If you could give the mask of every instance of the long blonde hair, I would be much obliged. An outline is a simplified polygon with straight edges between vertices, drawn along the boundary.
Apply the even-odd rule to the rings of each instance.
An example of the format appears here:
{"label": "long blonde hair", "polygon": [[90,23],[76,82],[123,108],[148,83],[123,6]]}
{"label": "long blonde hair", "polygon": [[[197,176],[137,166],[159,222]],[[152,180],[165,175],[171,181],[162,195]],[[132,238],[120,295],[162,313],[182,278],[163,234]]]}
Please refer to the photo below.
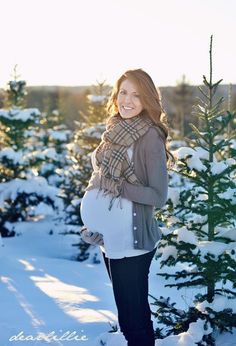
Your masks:
{"label": "long blonde hair", "polygon": [[112,92],[107,104],[107,111],[110,116],[108,120],[108,125],[110,118],[118,113],[117,100],[118,93],[122,82],[127,79],[133,82],[136,86],[138,90],[140,97],[141,102],[146,115],[150,118],[157,127],[161,129],[161,136],[163,140],[165,147],[167,155],[168,160],[173,158],[173,156],[167,148],[166,140],[168,136],[168,132],[167,116],[162,106],[160,90],[156,88],[154,83],[151,77],[144,70],[140,69],[136,69],[132,70],[128,70],[120,76],[114,85]]}

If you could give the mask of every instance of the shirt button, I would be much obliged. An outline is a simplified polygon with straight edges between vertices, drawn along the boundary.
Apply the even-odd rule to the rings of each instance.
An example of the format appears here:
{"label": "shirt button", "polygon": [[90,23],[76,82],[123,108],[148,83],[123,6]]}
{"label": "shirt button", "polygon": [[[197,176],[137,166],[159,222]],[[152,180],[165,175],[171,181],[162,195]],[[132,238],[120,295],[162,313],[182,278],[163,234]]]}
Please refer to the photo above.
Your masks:
{"label": "shirt button", "polygon": [[135,240],[134,243],[137,244],[138,242],[139,241]]}
{"label": "shirt button", "polygon": [[136,212],[134,212],[133,215],[136,216]]}
{"label": "shirt button", "polygon": [[134,229],[135,230],[138,228],[135,226]]}

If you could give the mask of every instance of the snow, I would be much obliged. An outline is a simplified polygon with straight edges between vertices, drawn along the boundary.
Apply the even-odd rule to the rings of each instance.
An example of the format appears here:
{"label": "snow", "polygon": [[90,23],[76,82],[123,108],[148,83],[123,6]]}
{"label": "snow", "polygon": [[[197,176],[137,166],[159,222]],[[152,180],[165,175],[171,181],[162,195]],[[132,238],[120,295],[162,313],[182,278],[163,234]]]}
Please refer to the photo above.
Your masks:
{"label": "snow", "polygon": [[184,159],[188,156],[193,156],[195,153],[194,149],[187,147],[182,147],[174,151],[174,154],[179,160]]}
{"label": "snow", "polygon": [[183,228],[177,229],[174,232],[174,234],[177,234],[177,241],[178,243],[182,242],[189,243],[195,245],[197,244],[197,238],[193,232],[189,230],[185,227],[181,227]]}
{"label": "snow", "polygon": [[[208,169],[207,168],[202,161],[202,160],[209,161],[209,152],[200,147],[195,147],[194,149],[189,147],[183,147],[178,149],[173,152],[175,156],[178,160],[186,160],[187,165],[190,169],[194,169],[197,171],[205,171]],[[217,161],[215,155],[213,155],[213,162],[209,162],[212,175],[216,175],[220,174],[229,167],[235,165],[235,160],[231,158],[224,161]]]}
{"label": "snow", "polygon": [[236,165],[236,160],[232,158],[228,158],[230,159],[226,159],[226,163],[229,167],[230,166]]}
{"label": "snow", "polygon": [[82,154],[83,152],[83,151],[79,145],[75,143],[71,142],[73,143],[66,144],[66,147],[68,151],[73,152],[77,154]]}
{"label": "snow", "polygon": [[[194,149],[189,147],[181,147],[173,152],[175,157],[179,160],[186,160],[187,165],[190,169],[194,169],[197,171],[205,171],[208,169],[207,168],[202,161],[202,160],[209,161],[209,152],[200,147],[195,147]],[[235,165],[235,160],[233,159],[228,159],[224,161],[217,161],[215,155],[213,155],[213,162],[210,162],[210,167],[212,175],[216,175],[220,174],[229,167]]]}
{"label": "snow", "polygon": [[68,137],[66,132],[64,131],[57,131],[49,130],[50,137],[54,140],[64,142],[68,141]]}
{"label": "snow", "polygon": [[172,202],[175,207],[179,202],[180,198],[180,196],[179,198],[180,193],[179,189],[174,187],[169,187],[168,190],[168,200],[169,198]]}
{"label": "snow", "polygon": [[14,151],[13,149],[9,147],[6,147],[1,150],[0,151],[0,159],[3,158],[5,158],[12,161],[15,164],[24,164],[23,153],[22,151],[18,150],[19,151]]}
{"label": "snow", "polygon": [[212,255],[215,259],[213,260],[217,261],[219,256],[223,253],[227,251],[230,251],[236,248],[236,242],[232,242],[228,244],[220,242],[214,241],[200,241],[197,246],[200,251],[201,257],[201,261],[204,262],[207,260],[205,258],[208,253]]}
{"label": "snow", "polygon": [[44,157],[47,158],[45,157],[55,160],[57,160],[59,155],[57,153],[55,149],[53,148],[49,148],[44,150],[43,149],[42,155],[44,159]]}
{"label": "snow", "polygon": [[[194,222],[195,224],[200,223],[198,224],[203,224],[207,222],[207,216],[202,215],[198,214],[195,214],[194,217],[195,218],[189,221],[190,224]],[[199,201],[199,196],[198,199]]]}
{"label": "snow", "polygon": [[197,153],[198,157],[201,159],[209,160],[209,152],[203,148],[201,147],[195,147],[194,149]]}
{"label": "snow", "polygon": [[[29,154],[25,154],[24,159],[29,161],[33,159],[37,159],[44,160],[48,159],[55,160],[55,161],[59,160],[60,156],[56,151],[55,148],[48,148],[41,151],[36,150],[28,153]],[[53,167],[54,168],[55,168],[54,164]]]}
{"label": "snow", "polygon": [[9,110],[3,110],[5,109],[0,110],[0,117],[6,118],[12,120],[18,120],[24,122],[31,120],[35,120],[35,117],[40,115],[41,114],[39,110],[35,108],[28,108],[23,109],[17,108],[13,108]]}
{"label": "snow", "polygon": [[115,332],[113,333],[104,333],[99,336],[96,341],[95,346],[107,345],[112,346],[127,346],[127,343],[123,334],[119,332]]}
{"label": "snow", "polygon": [[[170,228],[172,227],[160,227],[161,233],[165,236],[173,232],[174,231]],[[172,216],[171,221],[174,225],[175,221],[176,223],[178,222],[178,218],[174,217],[173,218]],[[164,241],[165,240],[162,240],[162,244]]]}
{"label": "snow", "polygon": [[201,159],[205,159],[206,161],[206,151],[201,148],[199,148],[197,147],[195,151],[193,148],[185,147],[183,147],[178,149],[173,152],[175,157],[179,160],[186,160],[188,167],[192,170],[194,169],[198,171],[206,171],[207,169],[207,167],[202,163]]}
{"label": "snow", "polygon": [[41,202],[34,208],[34,214],[35,216],[40,215],[53,215],[54,213],[54,211],[52,207],[45,203]]}
{"label": "snow", "polygon": [[40,170],[42,175],[43,174],[44,174],[49,171],[54,171],[55,167],[56,166],[52,163],[43,163]]}
{"label": "snow", "polygon": [[180,333],[179,335],[173,335],[166,338],[162,340],[156,340],[155,346],[181,346],[196,346],[196,343],[201,341],[203,335],[205,335],[211,333],[212,331],[211,327],[209,327],[209,325],[207,330],[204,329],[204,323],[205,322],[200,319],[199,318],[196,322],[190,323],[189,328],[187,332]]}
{"label": "snow", "polygon": [[2,253],[1,249],[4,245],[3,244],[1,233],[0,234],[0,257],[1,255],[1,251]]}
{"label": "snow", "polygon": [[220,198],[228,200],[231,200],[233,204],[236,204],[236,190],[231,188],[228,188],[225,192],[221,193],[218,194]]}
{"label": "snow", "polygon": [[210,164],[211,168],[211,172],[213,175],[217,175],[222,173],[224,170],[228,168],[227,164],[223,161],[219,161],[221,162],[213,162]]}
{"label": "snow", "polygon": [[85,136],[89,136],[90,138],[90,136],[94,138],[101,139],[101,136],[105,129],[105,125],[103,123],[99,123],[97,124],[95,125],[97,126],[94,126],[87,128],[83,130],[83,135]]}
{"label": "snow", "polygon": [[12,199],[12,200],[16,199],[18,193],[24,192],[28,194],[36,194],[45,198],[47,197],[51,198],[54,202],[56,207],[62,209],[63,205],[62,200],[57,197],[60,190],[52,186],[48,185],[47,180],[42,177],[35,177],[27,180],[17,178],[11,181],[4,183],[0,183],[0,207],[4,208],[4,204],[6,199]]}
{"label": "snow", "polygon": [[233,140],[233,138],[230,142],[230,147],[235,150],[236,150],[236,140]]}
{"label": "snow", "polygon": [[[0,247],[0,264],[1,268],[0,287],[0,303],[1,307],[0,320],[0,346],[7,346],[37,346],[77,346],[81,345],[90,346],[101,346],[101,340],[108,346],[128,346],[121,332],[109,333],[111,326],[117,326],[117,314],[110,281],[103,263],[94,264],[91,256],[86,262],[77,262],[73,260],[77,253],[77,249],[72,244],[77,243],[79,238],[75,235],[63,235],[65,224],[56,223],[51,216],[36,222],[21,222],[14,225],[16,232],[21,235],[10,238],[3,238],[4,247]],[[158,260],[153,260],[150,271],[150,293],[154,296],[172,296],[180,308],[184,308],[194,295],[192,289],[186,289],[184,294],[175,289],[165,288],[165,279],[155,274],[161,270]],[[197,341],[205,333],[209,333],[210,329],[204,330],[202,320],[191,323],[187,332],[161,340],[156,340],[155,346],[195,346]],[[216,346],[234,346],[236,334],[228,334],[218,335]],[[98,249],[94,248],[92,252],[100,254]],[[179,268],[173,268],[174,272]]]}
{"label": "snow", "polygon": [[218,233],[218,236],[220,236],[228,238],[236,242],[236,229],[234,227],[228,228],[227,229],[218,227],[217,229]]}
{"label": "snow", "polygon": [[[106,271],[99,266],[88,262],[82,263],[71,260],[76,254],[75,247],[73,250],[72,243],[78,242],[78,237],[71,235],[65,236],[61,234],[64,229],[49,220],[35,223],[19,223],[15,225],[15,230],[23,235],[12,238],[4,238],[4,246],[1,258],[1,276],[0,295],[1,311],[6,311],[0,315],[0,346],[17,345],[17,342],[7,342],[8,338],[23,331],[25,335],[31,335],[36,336],[39,332],[47,334],[54,331],[58,336],[67,331],[76,331],[80,337],[88,335],[90,341],[101,333],[109,330],[108,322],[116,323],[117,319],[114,311],[114,302],[111,293],[111,287]],[[78,345],[78,343],[68,341],[64,343],[51,341],[50,345]],[[25,342],[25,345],[35,345],[31,342]],[[49,230],[53,230],[54,235],[49,235]],[[99,285],[102,279],[104,285]],[[110,299],[103,299],[109,295]]]}
{"label": "snow", "polygon": [[101,95],[91,95],[93,94],[87,96],[87,97],[90,102],[95,103],[102,103],[107,100],[107,96]]}
{"label": "snow", "polygon": [[177,250],[175,246],[169,245],[170,246],[160,247],[158,250],[158,251],[161,255],[161,260],[164,261],[170,257],[171,256],[176,259],[178,254]]}
{"label": "snow", "polygon": [[14,164],[18,164],[20,165],[27,164],[33,159],[39,159],[44,160],[48,158],[48,159],[55,160],[55,161],[59,160],[60,156],[56,151],[55,148],[48,148],[41,151],[36,150],[28,153],[27,152],[23,153],[24,152],[20,150],[16,151],[11,148],[7,147],[1,150],[0,151],[0,159],[2,158],[6,158],[7,160],[11,160]]}
{"label": "snow", "polygon": [[203,311],[208,307],[215,311],[219,312],[224,310],[225,309],[232,309],[233,313],[236,313],[236,300],[234,299],[227,299],[227,297],[222,296],[218,295],[220,296],[215,296],[215,297],[212,303],[209,303],[206,301],[197,304],[196,307],[199,311]]}

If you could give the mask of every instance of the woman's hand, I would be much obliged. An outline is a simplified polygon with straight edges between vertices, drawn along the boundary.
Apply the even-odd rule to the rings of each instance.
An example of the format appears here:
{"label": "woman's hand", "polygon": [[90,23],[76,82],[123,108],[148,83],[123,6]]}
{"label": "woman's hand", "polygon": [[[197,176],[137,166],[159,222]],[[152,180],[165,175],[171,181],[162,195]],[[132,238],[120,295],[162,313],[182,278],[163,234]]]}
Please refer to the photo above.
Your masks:
{"label": "woman's hand", "polygon": [[103,238],[102,234],[98,233],[99,232],[94,232],[94,233],[90,231],[85,227],[84,226],[81,230],[81,237],[83,241],[89,244],[94,245],[104,245]]}

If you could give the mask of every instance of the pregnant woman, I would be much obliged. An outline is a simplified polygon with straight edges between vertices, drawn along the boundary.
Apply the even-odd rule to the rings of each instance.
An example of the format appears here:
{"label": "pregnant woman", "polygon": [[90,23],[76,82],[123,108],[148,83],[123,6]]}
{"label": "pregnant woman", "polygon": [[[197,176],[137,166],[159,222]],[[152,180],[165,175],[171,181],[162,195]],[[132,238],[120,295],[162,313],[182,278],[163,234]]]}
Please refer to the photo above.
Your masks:
{"label": "pregnant woman", "polygon": [[166,148],[166,141],[168,130],[165,121],[166,117],[161,105],[160,94],[157,90],[150,76],[141,69],[126,71],[115,83],[107,108],[109,116],[105,132],[103,133],[101,142],[92,154],[92,160],[93,172],[81,204],[81,215],[84,225],[81,231],[82,238],[88,243],[101,245],[104,261],[112,283],[115,301],[117,306],[119,326],[125,337],[129,346],[154,346],[154,333],[148,299],[148,277],[150,265],[161,236],[157,223],[153,215],[154,207],[161,208],[165,205],[167,197],[168,179],[167,162],[171,155]]}

